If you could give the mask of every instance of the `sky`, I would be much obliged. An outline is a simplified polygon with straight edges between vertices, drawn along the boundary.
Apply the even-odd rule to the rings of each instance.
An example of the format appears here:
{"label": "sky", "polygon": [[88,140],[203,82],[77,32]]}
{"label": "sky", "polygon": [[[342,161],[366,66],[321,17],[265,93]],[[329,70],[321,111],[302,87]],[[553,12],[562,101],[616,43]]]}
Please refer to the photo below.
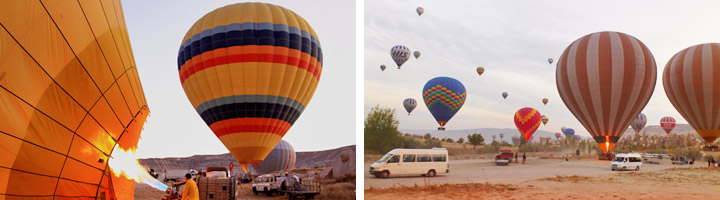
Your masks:
{"label": "sky", "polygon": [[[456,78],[465,85],[468,95],[465,104],[446,126],[447,130],[486,128],[515,128],[512,115],[521,107],[532,107],[549,117],[549,122],[537,130],[560,132],[560,127],[574,128],[579,135],[590,136],[588,132],[570,112],[560,98],[555,81],[555,63],[548,65],[547,58],[557,60],[567,46],[582,36],[599,31],[616,31],[632,35],[644,43],[654,56],[658,70],[658,77],[652,97],[642,113],[648,116],[647,125],[658,125],[663,116],[673,116],[679,124],[687,123],[669,102],[662,85],[662,70],[669,59],[676,53],[688,47],[699,44],[720,42],[720,27],[713,25],[712,21],[720,18],[720,12],[715,11],[720,3],[711,1],[591,1],[557,0],[551,4],[538,1],[413,1],[405,0],[389,1],[365,0],[364,63],[364,117],[375,105],[395,109],[400,129],[436,129],[438,125],[422,101],[421,90],[425,83],[434,77],[445,76]],[[395,45],[405,45],[412,51],[422,51],[418,60],[412,57],[399,70],[390,56],[390,49]],[[418,100],[417,108],[408,116],[401,102],[409,97]],[[481,77],[474,71],[480,65],[486,69]],[[422,16],[417,16],[416,7],[423,7],[425,11]],[[504,101],[500,94],[505,91],[510,94]],[[549,98],[549,103],[543,106],[541,98]],[[378,66],[383,64],[388,67],[383,73]]]}
{"label": "sky", "polygon": [[[149,108],[151,112],[141,136],[136,155],[141,158],[162,157],[182,157],[194,155],[220,154],[229,152],[203,121],[191,105],[182,88],[177,71],[177,53],[183,38],[190,27],[205,14],[223,6],[242,2],[225,0],[219,1],[158,0],[154,1],[122,1],[124,14],[135,59]],[[314,0],[302,1],[264,1],[264,2],[282,6],[293,11],[304,18],[313,28],[318,35],[323,52],[323,69],[318,88],[308,106],[283,139],[289,142],[296,151],[314,151],[331,149],[355,144],[355,108],[348,105],[355,105],[355,49],[356,28],[355,19],[355,1]]]}

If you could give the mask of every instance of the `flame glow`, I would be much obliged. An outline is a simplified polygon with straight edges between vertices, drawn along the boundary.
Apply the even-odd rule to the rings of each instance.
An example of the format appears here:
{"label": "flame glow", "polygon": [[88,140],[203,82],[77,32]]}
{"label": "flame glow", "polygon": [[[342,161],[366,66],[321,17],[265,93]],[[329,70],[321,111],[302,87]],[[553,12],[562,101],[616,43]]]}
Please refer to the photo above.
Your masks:
{"label": "flame glow", "polygon": [[147,172],[145,168],[140,165],[135,155],[135,149],[131,149],[127,150],[120,148],[117,144],[114,149],[111,157],[108,162],[109,167],[112,169],[113,174],[117,177],[124,177],[130,180],[133,180],[138,183],[143,183],[162,191],[166,191],[168,188],[168,186],[153,177]]}

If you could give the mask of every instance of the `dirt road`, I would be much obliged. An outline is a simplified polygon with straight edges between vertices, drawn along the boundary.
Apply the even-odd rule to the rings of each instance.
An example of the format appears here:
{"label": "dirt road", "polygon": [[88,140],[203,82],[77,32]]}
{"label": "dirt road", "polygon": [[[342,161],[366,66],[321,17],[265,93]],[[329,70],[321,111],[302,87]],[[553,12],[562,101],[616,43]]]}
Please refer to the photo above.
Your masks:
{"label": "dirt road", "polygon": [[[493,159],[456,160],[450,161],[450,174],[441,174],[435,177],[429,178],[418,176],[391,177],[387,179],[381,179],[375,177],[368,173],[370,164],[365,164],[363,172],[365,179],[364,188],[368,190],[371,186],[374,188],[384,188],[402,185],[409,186],[418,185],[452,183],[487,183],[516,184],[531,180],[549,177],[564,176],[586,176],[615,173],[628,173],[626,172],[616,172],[610,170],[610,161],[590,160],[571,160],[567,162],[563,159],[539,159],[529,158],[525,164],[517,164],[513,163],[508,166],[496,166]],[[640,171],[656,171],[671,168],[686,168],[692,165],[672,165],[669,159],[661,159],[659,164],[644,164]],[[702,165],[702,163],[696,163],[696,167]]]}

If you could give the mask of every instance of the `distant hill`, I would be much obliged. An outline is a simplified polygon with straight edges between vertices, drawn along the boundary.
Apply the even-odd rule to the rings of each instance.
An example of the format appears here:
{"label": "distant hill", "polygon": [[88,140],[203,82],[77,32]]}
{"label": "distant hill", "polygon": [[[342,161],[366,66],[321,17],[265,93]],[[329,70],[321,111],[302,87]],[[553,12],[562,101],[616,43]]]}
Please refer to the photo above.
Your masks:
{"label": "distant hill", "polygon": [[[236,159],[229,153],[216,155],[194,155],[194,156],[178,158],[179,157],[158,158],[139,159],[139,163],[147,168],[151,168],[157,171],[180,169],[202,169],[208,166],[228,166],[232,162],[236,166],[233,170],[232,174],[239,174],[241,170]],[[340,157],[341,152],[347,149],[356,150],[356,145],[351,145],[333,149],[321,151],[300,152],[296,152],[297,158],[296,163],[296,167],[303,168],[326,167],[331,165],[334,161]]]}
{"label": "distant hill", "polygon": [[[450,130],[442,131],[434,130],[400,129],[399,131],[403,133],[408,133],[414,135],[423,135],[429,132],[433,137],[442,138],[449,138],[456,140],[461,137],[467,139],[467,134],[477,133],[481,133],[487,145],[492,142],[492,135],[496,135],[496,140],[500,141],[499,133],[504,133],[503,141],[512,142],[512,136],[520,136],[518,129],[502,128],[482,128],[478,129]],[[661,135],[659,136],[667,135],[659,125],[654,125],[652,126],[646,126],[641,132],[641,134],[656,135]],[[672,133],[677,134],[695,134],[695,130],[688,124],[677,124]],[[538,141],[540,136],[555,138],[555,132],[553,132],[538,130],[532,135],[535,137],[535,141]],[[622,136],[626,136],[635,133],[633,129],[628,128]],[[560,133],[560,130],[556,131]]]}

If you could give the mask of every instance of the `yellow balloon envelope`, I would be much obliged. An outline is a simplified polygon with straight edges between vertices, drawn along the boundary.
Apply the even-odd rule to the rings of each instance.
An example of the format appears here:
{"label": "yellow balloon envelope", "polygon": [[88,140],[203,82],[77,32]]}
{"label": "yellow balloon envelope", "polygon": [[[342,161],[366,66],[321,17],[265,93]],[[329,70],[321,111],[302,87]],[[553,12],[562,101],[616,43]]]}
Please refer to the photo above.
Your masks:
{"label": "yellow balloon envelope", "polygon": [[300,16],[289,10],[276,5],[261,3],[239,3],[219,8],[205,15],[192,26],[183,40],[178,52],[178,67],[181,83],[190,102],[206,123],[237,160],[243,169],[247,172],[247,164],[262,162],[282,138],[304,110],[313,95],[318,83],[322,69],[322,53],[317,35],[307,22]]}

